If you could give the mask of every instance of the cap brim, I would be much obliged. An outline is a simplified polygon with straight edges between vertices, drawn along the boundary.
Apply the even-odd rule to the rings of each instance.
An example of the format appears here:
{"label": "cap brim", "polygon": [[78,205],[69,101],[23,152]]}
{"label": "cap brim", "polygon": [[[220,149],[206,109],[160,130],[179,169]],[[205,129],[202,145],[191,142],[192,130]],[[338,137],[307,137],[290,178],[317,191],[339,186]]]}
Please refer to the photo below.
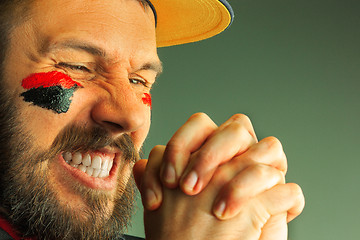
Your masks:
{"label": "cap brim", "polygon": [[162,47],[176,45],[203,40],[218,34],[228,28],[232,21],[234,16],[232,8],[227,1],[223,0],[150,0],[156,10],[157,16],[157,25],[156,29],[157,45],[158,47]]}

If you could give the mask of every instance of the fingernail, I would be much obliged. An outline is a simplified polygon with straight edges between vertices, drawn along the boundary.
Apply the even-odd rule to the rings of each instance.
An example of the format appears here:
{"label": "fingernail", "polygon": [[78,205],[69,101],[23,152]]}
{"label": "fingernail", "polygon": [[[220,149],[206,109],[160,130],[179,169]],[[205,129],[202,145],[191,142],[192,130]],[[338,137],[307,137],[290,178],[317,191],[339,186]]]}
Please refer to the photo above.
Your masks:
{"label": "fingernail", "polygon": [[164,176],[164,180],[166,183],[173,184],[176,182],[176,174],[175,169],[172,164],[168,164],[165,170]]}
{"label": "fingernail", "polygon": [[153,190],[149,189],[147,189],[145,195],[146,193],[146,205],[147,209],[151,209],[157,202],[157,198]]}
{"label": "fingernail", "polygon": [[184,182],[183,181],[183,186],[186,190],[193,191],[195,186],[198,181],[198,176],[196,172],[194,171],[193,171],[189,173],[186,178]]}
{"label": "fingernail", "polygon": [[225,211],[226,205],[225,201],[220,201],[216,206],[214,210],[214,214],[220,219],[222,219]]}

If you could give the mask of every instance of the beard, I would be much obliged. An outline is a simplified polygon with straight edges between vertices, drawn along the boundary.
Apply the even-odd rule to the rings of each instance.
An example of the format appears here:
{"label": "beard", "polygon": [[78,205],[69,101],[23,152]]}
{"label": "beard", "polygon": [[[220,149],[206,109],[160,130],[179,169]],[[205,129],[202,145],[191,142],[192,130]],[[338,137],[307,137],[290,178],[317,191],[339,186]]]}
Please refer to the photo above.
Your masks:
{"label": "beard", "polygon": [[108,133],[103,128],[94,128],[88,129],[84,127],[68,126],[58,135],[50,148],[44,151],[39,151],[35,146],[36,141],[30,134],[25,132],[14,104],[15,97],[11,99],[10,94],[6,93],[4,88],[0,88],[0,178],[0,185],[1,209],[2,213],[18,231],[22,233],[24,237],[34,236],[38,239],[120,239],[129,224],[135,199],[136,189],[133,178],[119,176],[116,193],[111,195],[98,190],[88,188],[78,183],[73,183],[70,189],[79,195],[87,205],[87,209],[74,209],[58,200],[57,193],[49,183],[49,167],[54,158],[65,151],[91,151],[108,146],[120,148],[123,163],[132,165],[139,157],[130,137],[124,134],[120,138],[115,140],[109,137]]}

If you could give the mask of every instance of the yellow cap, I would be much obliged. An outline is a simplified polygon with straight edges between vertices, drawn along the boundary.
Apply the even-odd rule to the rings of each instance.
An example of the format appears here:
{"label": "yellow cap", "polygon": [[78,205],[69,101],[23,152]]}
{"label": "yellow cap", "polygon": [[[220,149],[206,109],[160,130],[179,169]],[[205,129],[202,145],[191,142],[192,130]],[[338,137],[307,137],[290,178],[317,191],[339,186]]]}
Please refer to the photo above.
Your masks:
{"label": "yellow cap", "polygon": [[224,0],[148,0],[152,6],[156,18],[157,24],[156,28],[157,46],[162,47],[182,44],[206,39],[218,34],[228,28],[232,22],[234,16],[233,11],[229,3]]}

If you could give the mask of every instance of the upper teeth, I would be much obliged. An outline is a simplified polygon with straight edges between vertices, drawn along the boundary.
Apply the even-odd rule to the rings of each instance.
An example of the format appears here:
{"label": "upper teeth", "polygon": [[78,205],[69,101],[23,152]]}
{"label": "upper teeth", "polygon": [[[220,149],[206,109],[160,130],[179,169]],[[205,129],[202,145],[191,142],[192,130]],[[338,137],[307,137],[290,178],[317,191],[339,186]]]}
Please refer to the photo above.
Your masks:
{"label": "upper teeth", "polygon": [[63,157],[66,162],[73,167],[78,169],[86,173],[91,176],[96,177],[103,178],[109,176],[109,173],[113,165],[113,161],[114,160],[109,157],[105,157],[101,156],[95,154],[92,156],[88,153],[83,154],[79,152],[72,153],[70,152],[64,152]]}

